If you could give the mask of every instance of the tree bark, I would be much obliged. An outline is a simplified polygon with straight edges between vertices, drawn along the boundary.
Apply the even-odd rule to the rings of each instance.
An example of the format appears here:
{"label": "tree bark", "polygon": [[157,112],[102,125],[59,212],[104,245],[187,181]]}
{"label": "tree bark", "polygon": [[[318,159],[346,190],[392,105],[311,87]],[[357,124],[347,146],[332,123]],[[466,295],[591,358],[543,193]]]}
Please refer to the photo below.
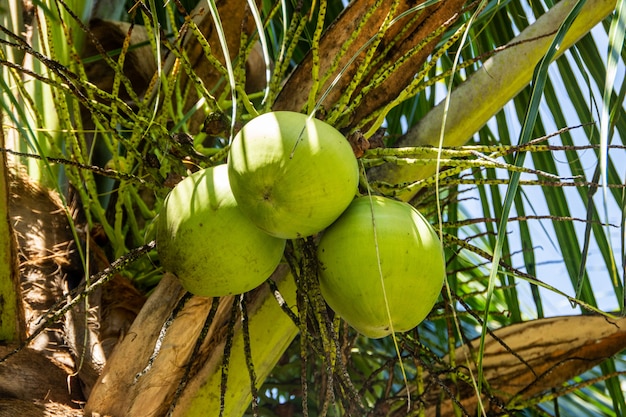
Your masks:
{"label": "tree bark", "polygon": [[84,417],[81,410],[75,409],[60,403],[45,401],[30,401],[11,398],[0,398],[0,417],[73,417]]}
{"label": "tree bark", "polygon": [[[18,250],[7,265],[19,263],[17,298],[21,301],[19,315],[23,318],[19,331],[21,338],[13,343],[0,348],[0,397],[8,397],[20,400],[12,404],[6,403],[15,416],[29,416],[34,414],[20,414],[24,402],[53,402],[60,408],[76,408],[82,402],[101,371],[113,340],[117,341],[137,314],[132,311],[144,298],[120,276],[116,275],[105,286],[88,296],[89,304],[81,303],[56,322],[47,322],[48,312],[58,304],[86,275],[77,252],[77,244],[71,231],[66,210],[57,194],[30,182],[25,172],[12,173],[9,177],[9,211],[11,228],[0,242],[18,241]],[[101,270],[106,266],[94,257],[91,264]],[[17,342],[26,342],[26,337],[33,338],[25,348]],[[92,255],[96,249],[92,245],[92,250],[86,252],[86,256]],[[47,414],[49,406],[41,408]],[[22,348],[18,353],[13,354],[18,347]]]}
{"label": "tree bark", "polygon": [[[80,395],[72,395],[67,385],[73,381],[72,387],[80,390],[75,378],[70,379],[69,375],[73,372],[71,368],[46,356],[43,352],[30,348],[25,348],[5,362],[0,364],[0,398],[13,398],[25,401],[49,401],[66,405],[70,405],[73,401],[81,399]],[[0,346],[0,359],[17,347],[16,343],[5,346]]]}

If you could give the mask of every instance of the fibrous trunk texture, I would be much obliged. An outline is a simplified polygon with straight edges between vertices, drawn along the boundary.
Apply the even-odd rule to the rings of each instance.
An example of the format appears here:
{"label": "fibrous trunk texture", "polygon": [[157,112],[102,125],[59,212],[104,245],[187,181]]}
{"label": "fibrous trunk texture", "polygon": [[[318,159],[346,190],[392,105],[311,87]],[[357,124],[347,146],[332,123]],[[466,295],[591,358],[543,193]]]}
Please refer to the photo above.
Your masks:
{"label": "fibrous trunk texture", "polygon": [[[57,320],[48,321],[49,314],[68,297],[73,289],[84,283],[85,273],[77,248],[89,238],[82,233],[72,234],[71,214],[55,192],[32,183],[23,171],[10,176],[10,198],[9,211],[12,229],[17,241],[21,295],[25,324],[24,337],[34,336],[27,347],[0,363],[0,398],[7,397],[24,402],[42,402],[51,401],[65,407],[76,408],[84,401],[102,370],[108,356],[122,334],[127,331],[143,302],[143,296],[122,277],[117,275],[105,286],[95,291]],[[91,251],[85,252],[87,246],[82,246],[85,256],[90,256],[93,270],[102,270],[108,265],[94,243]],[[4,358],[20,345],[15,342],[1,349],[0,358]],[[81,224],[73,224],[80,231]]]}

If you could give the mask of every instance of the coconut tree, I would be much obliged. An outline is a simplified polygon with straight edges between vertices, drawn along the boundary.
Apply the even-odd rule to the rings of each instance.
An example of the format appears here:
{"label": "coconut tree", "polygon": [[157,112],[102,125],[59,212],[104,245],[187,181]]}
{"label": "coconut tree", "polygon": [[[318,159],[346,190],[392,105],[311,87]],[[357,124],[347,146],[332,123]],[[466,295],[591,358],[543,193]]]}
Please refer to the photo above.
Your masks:
{"label": "coconut tree", "polygon": [[[7,342],[0,375],[14,401],[1,403],[15,411],[46,407],[41,391],[22,387],[52,387],[56,410],[75,413],[68,405],[79,399],[87,415],[445,415],[624,415],[626,408],[621,383],[624,361],[623,175],[616,163],[624,152],[624,1],[499,2],[447,0],[418,2],[359,0],[348,2],[133,2],[121,6],[50,0],[29,7],[17,0],[2,10],[2,169],[0,175],[1,234],[14,238],[1,240],[2,339]],[[181,284],[187,279],[161,267],[155,221],[171,188],[192,173],[226,162],[231,142],[244,125],[261,114],[279,110],[305,113],[343,132],[359,162],[359,196],[383,196],[411,204],[431,223],[445,252],[446,280],[429,317],[414,329],[374,340],[360,334],[326,305],[319,283],[318,234],[287,240],[282,262],[263,285],[244,294],[210,298],[188,293]],[[61,370],[47,382],[16,380],[35,364]],[[195,238],[176,247],[177,258],[199,250],[207,243]],[[44,304],[33,302],[33,289],[46,288]],[[62,388],[69,377],[80,396],[72,397]],[[403,305],[407,316],[423,301],[419,298]],[[380,240],[399,256],[407,248]],[[332,251],[360,252],[359,244]],[[410,271],[406,279],[424,274],[425,269]],[[338,311],[350,318],[348,301]],[[374,303],[357,297],[351,303]]]}

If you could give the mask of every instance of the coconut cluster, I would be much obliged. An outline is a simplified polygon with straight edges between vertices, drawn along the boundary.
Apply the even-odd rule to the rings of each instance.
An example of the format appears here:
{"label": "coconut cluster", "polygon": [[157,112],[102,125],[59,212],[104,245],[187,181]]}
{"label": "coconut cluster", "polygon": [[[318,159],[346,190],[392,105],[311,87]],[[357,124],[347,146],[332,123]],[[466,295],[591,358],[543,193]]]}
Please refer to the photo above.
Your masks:
{"label": "coconut cluster", "polygon": [[167,197],[157,223],[157,247],[163,267],[178,276],[185,289],[196,295],[214,297],[246,292],[261,284],[280,263],[286,240],[322,233],[318,249],[321,293],[331,308],[357,330],[367,336],[376,338],[411,329],[424,319],[435,303],[443,282],[445,267],[441,244],[429,223],[411,205],[382,197],[356,197],[358,185],[358,166],[351,147],[342,134],[331,126],[317,119],[295,112],[277,111],[258,116],[244,126],[232,141],[227,164],[202,170],[191,175],[176,186]]}

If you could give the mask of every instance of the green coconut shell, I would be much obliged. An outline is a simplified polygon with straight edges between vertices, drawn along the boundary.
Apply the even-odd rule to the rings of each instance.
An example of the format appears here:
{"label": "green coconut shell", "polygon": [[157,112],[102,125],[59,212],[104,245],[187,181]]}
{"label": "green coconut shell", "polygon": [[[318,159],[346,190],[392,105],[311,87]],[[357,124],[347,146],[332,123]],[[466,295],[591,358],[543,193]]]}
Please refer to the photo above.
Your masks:
{"label": "green coconut shell", "polygon": [[343,135],[329,124],[299,113],[282,111],[263,114],[248,122],[235,137],[231,146],[228,163],[230,181],[234,195],[242,210],[257,226],[274,236],[290,239],[309,236],[320,232],[340,216],[355,196],[358,184],[358,166],[351,147]]}
{"label": "green coconut shell", "polygon": [[318,247],[318,258],[320,262],[320,285],[322,294],[329,306],[357,331],[371,338],[381,338],[393,332],[403,332],[412,329],[425,319],[433,307],[440,293],[445,275],[445,264],[442,246],[434,229],[420,213],[409,204],[378,196],[357,198],[335,223],[324,232]]}
{"label": "green coconut shell", "polygon": [[286,241],[269,235],[257,227],[241,212],[230,188],[226,164],[193,173],[178,184],[167,196],[157,221],[157,249],[162,267],[177,276],[186,290],[196,295],[212,297],[243,293],[256,287],[269,277],[281,261]]}

